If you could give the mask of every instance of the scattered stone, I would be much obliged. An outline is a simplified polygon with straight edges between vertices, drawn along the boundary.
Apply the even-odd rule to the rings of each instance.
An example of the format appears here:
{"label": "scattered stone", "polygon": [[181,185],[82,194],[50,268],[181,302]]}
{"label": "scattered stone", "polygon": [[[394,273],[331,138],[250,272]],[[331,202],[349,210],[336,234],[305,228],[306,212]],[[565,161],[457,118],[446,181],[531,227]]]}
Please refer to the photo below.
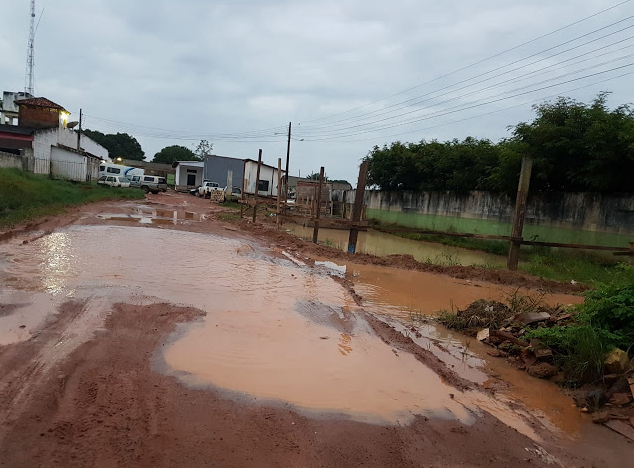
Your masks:
{"label": "scattered stone", "polygon": [[514,318],[515,321],[521,322],[527,325],[548,320],[551,317],[549,313],[545,312],[525,312],[517,315]]}
{"label": "scattered stone", "polygon": [[490,332],[490,336],[493,336],[501,338],[504,340],[507,340],[519,346],[524,347],[528,347],[529,345],[528,343],[524,341],[517,338],[510,333],[508,332],[491,330]]}
{"label": "scattered stone", "polygon": [[477,334],[477,340],[480,341],[484,341],[488,339],[489,337],[490,332],[489,328],[487,328],[480,330]]}
{"label": "scattered stone", "polygon": [[622,406],[626,405],[630,403],[630,395],[627,393],[617,393],[613,394],[610,400],[611,403],[618,406]]}
{"label": "scattered stone", "polygon": [[587,405],[591,408],[598,408],[602,406],[607,402],[608,398],[605,392],[601,389],[596,389],[587,393],[586,397],[586,401]]}
{"label": "scattered stone", "polygon": [[557,367],[547,362],[540,362],[535,364],[534,364],[528,368],[528,373],[536,377],[541,378],[546,378],[554,376],[558,371]]}
{"label": "scattered stone", "polygon": [[584,413],[588,413],[589,411],[590,410],[586,407],[582,407],[580,411]]}
{"label": "scattered stone", "polygon": [[604,363],[604,367],[605,371],[609,374],[620,374],[624,373],[627,369],[629,364],[629,358],[627,353],[620,349],[616,348],[610,352]]}
{"label": "scattered stone", "polygon": [[597,424],[601,424],[609,421],[609,414],[606,412],[598,412],[593,415],[592,421]]}
{"label": "scattered stone", "polygon": [[26,325],[20,325],[19,328],[22,329],[26,328]]}
{"label": "scattered stone", "polygon": [[549,347],[539,340],[533,339],[530,343],[532,349],[537,359],[544,359],[552,356],[552,351]]}
{"label": "scattered stone", "polygon": [[502,357],[507,356],[507,353],[505,353],[501,351],[498,349],[495,348],[493,349],[485,351],[488,352],[486,353],[494,357]]}

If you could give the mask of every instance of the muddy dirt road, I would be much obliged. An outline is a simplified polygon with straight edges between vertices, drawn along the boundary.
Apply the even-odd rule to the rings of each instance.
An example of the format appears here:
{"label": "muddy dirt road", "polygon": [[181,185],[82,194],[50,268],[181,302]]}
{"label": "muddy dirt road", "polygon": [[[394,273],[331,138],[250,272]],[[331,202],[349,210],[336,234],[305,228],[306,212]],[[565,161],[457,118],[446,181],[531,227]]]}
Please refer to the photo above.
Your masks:
{"label": "muddy dirt road", "polygon": [[[222,221],[222,208],[194,197],[165,193],[138,202],[93,204],[4,236],[0,254],[0,467],[66,466],[379,467],[519,467],[523,466],[630,467],[634,449],[625,439],[589,422],[552,383],[538,380],[490,360],[479,343],[468,342],[437,326],[411,323],[412,316],[430,315],[452,303],[461,306],[478,297],[498,298],[508,293],[509,285],[401,269],[303,256],[295,243],[292,250],[271,235]],[[546,296],[549,302],[576,302],[579,297],[562,294]]]}

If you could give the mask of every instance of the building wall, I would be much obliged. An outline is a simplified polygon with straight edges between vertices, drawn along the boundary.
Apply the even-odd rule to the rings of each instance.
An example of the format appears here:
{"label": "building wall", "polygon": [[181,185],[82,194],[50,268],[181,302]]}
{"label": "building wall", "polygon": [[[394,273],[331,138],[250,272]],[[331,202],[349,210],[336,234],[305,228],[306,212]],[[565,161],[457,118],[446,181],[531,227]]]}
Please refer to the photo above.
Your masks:
{"label": "building wall", "polygon": [[58,147],[51,147],[50,173],[51,177],[61,179],[79,181],[84,181],[88,180],[87,163],[87,157]]}
{"label": "building wall", "polygon": [[[268,190],[264,191],[258,191],[258,195],[264,195],[277,196],[278,190],[277,177],[278,169],[262,165],[260,171],[260,180],[268,181],[269,183]],[[244,168],[245,177],[244,182],[245,193],[250,194],[255,194],[256,185],[257,169],[258,165],[257,162],[251,161],[246,161]]]}
{"label": "building wall", "polygon": [[20,106],[19,119],[19,125],[34,128],[49,128],[58,127],[60,123],[60,111],[56,109],[42,108],[33,108],[22,105]]}
{"label": "building wall", "polygon": [[177,190],[185,190],[191,187],[187,183],[188,175],[193,173],[188,171],[195,171],[195,186],[199,186],[203,184],[203,179],[204,167],[191,166],[184,164],[180,164],[176,167],[175,184]]}
{"label": "building wall", "polygon": [[51,147],[56,145],[58,141],[59,128],[52,128],[35,132],[33,143],[33,151],[32,155],[34,160],[33,169],[33,173],[46,174],[50,174]]}
{"label": "building wall", "polygon": [[[107,149],[85,135],[82,134],[80,141],[80,146],[83,151],[103,159],[109,159],[109,153]],[[77,148],[77,132],[65,127],[59,127],[59,136],[58,143],[71,148]]]}
{"label": "building wall", "polygon": [[227,182],[227,175],[229,170],[233,171],[232,180],[233,186],[241,188],[243,178],[244,164],[244,160],[235,158],[224,157],[215,155],[205,156],[203,178],[207,181],[217,182],[220,186],[224,187]]}
{"label": "building wall", "polygon": [[[508,195],[479,191],[463,193],[447,192],[412,192],[365,191],[366,218],[373,218],[384,222],[425,229],[499,235],[510,235],[514,208],[514,201]],[[629,242],[634,241],[634,194],[562,193],[534,193],[529,195],[523,238],[544,241],[626,247]],[[355,189],[339,195],[348,203],[354,203]]]}
{"label": "building wall", "polygon": [[0,151],[0,168],[15,168],[24,170],[28,170],[27,159],[22,155],[16,154]]}

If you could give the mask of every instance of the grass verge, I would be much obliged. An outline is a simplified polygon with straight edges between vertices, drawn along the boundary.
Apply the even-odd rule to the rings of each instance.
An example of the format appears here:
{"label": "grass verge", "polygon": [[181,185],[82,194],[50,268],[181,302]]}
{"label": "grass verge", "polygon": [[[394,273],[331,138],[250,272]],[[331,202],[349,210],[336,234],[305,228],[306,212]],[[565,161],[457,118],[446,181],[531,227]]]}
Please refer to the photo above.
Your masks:
{"label": "grass verge", "polygon": [[114,188],[98,186],[94,183],[88,184],[57,180],[52,180],[43,176],[36,175],[13,168],[0,168],[0,228],[9,228],[23,221],[47,215],[53,215],[61,213],[68,207],[109,199],[142,199],[145,195],[140,189]]}

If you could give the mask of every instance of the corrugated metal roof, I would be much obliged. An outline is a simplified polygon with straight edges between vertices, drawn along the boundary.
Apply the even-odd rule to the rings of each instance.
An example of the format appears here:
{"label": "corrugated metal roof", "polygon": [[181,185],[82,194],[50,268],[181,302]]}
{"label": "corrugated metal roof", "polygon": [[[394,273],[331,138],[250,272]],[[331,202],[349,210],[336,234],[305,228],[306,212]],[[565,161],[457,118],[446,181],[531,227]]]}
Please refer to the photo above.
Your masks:
{"label": "corrugated metal roof", "polygon": [[37,97],[33,98],[15,100],[14,102],[19,105],[27,105],[31,106],[53,108],[62,110],[66,110],[63,107],[44,97]]}

